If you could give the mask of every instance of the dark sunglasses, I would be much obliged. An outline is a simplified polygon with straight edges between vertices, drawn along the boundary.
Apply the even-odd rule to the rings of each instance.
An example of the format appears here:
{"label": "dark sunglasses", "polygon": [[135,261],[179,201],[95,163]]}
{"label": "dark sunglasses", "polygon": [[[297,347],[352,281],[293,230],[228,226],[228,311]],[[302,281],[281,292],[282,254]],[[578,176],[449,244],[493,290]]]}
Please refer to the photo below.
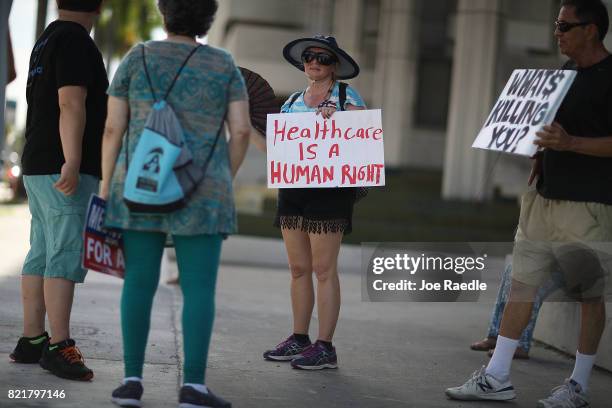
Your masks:
{"label": "dark sunglasses", "polygon": [[573,23],[562,21],[557,21],[556,20],[555,25],[559,32],[564,33],[568,32],[569,31],[576,27],[589,25],[592,22],[581,22]]}
{"label": "dark sunglasses", "polygon": [[337,62],[337,58],[332,55],[324,53],[318,53],[310,51],[304,51],[302,54],[301,59],[303,63],[311,63],[315,58],[320,65],[328,66],[333,64]]}

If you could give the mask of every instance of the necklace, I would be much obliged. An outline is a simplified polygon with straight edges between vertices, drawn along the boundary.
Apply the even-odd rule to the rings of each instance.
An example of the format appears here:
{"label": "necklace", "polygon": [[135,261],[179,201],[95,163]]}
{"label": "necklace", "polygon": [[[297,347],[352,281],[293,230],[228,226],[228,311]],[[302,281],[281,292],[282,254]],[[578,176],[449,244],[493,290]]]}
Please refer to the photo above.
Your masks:
{"label": "necklace", "polygon": [[[332,80],[329,89],[323,94],[322,95],[322,102],[316,105],[319,107],[325,106],[329,101],[330,96],[331,97],[335,84],[335,80]],[[312,99],[316,100],[320,98],[313,94],[311,89],[309,86],[305,93],[308,93],[310,90],[310,95]]]}

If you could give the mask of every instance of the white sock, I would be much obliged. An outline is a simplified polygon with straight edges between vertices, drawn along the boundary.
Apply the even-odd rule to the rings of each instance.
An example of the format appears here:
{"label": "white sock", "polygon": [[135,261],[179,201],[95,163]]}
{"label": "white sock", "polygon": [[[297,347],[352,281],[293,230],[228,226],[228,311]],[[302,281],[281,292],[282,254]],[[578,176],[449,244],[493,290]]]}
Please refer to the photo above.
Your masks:
{"label": "white sock", "polygon": [[123,384],[125,384],[129,381],[135,381],[143,383],[142,382],[142,378],[140,377],[127,377],[123,379]]}
{"label": "white sock", "polygon": [[485,372],[491,375],[501,382],[508,380],[510,376],[510,369],[514,354],[518,346],[519,340],[510,339],[499,335],[497,338],[496,346],[494,350],[494,353],[487,367]]}
{"label": "white sock", "polygon": [[188,383],[184,383],[184,386],[189,386],[195,389],[197,391],[206,394],[208,393],[208,389],[207,389],[206,385],[202,384]]}
{"label": "white sock", "polygon": [[589,380],[596,357],[596,355],[589,355],[583,354],[577,351],[576,354],[575,365],[572,374],[570,378],[579,384],[586,393],[588,388],[588,384]]}

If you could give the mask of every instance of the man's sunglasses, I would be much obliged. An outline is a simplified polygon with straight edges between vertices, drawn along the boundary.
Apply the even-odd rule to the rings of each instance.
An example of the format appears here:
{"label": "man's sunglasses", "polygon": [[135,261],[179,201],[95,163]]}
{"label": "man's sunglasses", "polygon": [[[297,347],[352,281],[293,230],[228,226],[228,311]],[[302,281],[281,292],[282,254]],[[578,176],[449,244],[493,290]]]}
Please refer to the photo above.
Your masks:
{"label": "man's sunglasses", "polygon": [[309,63],[316,59],[320,65],[328,66],[333,64],[337,62],[337,58],[332,55],[324,53],[320,53],[309,51],[304,51],[302,54],[301,59],[303,63]]}
{"label": "man's sunglasses", "polygon": [[573,23],[562,21],[557,21],[556,20],[555,25],[558,31],[562,33],[565,33],[571,30],[576,27],[589,25],[592,22],[579,22]]}

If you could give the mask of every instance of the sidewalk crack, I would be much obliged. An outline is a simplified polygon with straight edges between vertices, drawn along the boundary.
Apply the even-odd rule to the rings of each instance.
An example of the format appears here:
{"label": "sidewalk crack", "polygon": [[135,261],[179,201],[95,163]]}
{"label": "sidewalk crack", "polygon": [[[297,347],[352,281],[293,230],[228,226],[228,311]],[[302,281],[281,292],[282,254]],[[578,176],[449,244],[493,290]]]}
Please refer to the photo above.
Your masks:
{"label": "sidewalk crack", "polygon": [[177,375],[177,390],[179,390],[182,384],[183,358],[181,351],[183,349],[181,328],[180,323],[180,313],[177,313],[180,309],[182,299],[182,295],[180,291],[180,285],[175,287],[170,287],[172,295],[172,308],[171,312],[172,328],[174,336],[174,342],[178,372]]}

